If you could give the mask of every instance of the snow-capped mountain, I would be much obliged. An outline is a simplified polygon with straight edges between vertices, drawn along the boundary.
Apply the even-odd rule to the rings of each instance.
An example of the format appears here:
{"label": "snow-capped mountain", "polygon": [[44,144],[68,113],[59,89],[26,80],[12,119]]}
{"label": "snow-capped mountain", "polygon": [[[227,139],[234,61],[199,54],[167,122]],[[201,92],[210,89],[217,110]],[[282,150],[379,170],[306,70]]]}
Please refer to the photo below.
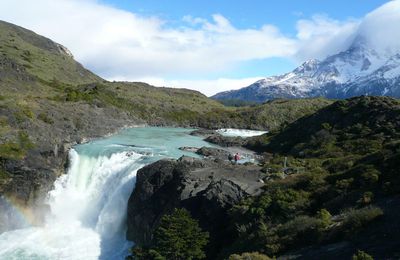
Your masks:
{"label": "snow-capped mountain", "polygon": [[358,37],[347,50],[331,56],[322,61],[313,59],[305,62],[293,71],[283,75],[268,77],[258,81],[247,87],[237,90],[222,92],[217,94],[212,98],[219,99],[235,99],[260,102],[276,98],[298,98],[324,96],[330,98],[345,98],[362,95],[385,95],[389,96],[400,97],[400,53],[387,50],[382,50],[378,51],[370,47],[364,39]]}

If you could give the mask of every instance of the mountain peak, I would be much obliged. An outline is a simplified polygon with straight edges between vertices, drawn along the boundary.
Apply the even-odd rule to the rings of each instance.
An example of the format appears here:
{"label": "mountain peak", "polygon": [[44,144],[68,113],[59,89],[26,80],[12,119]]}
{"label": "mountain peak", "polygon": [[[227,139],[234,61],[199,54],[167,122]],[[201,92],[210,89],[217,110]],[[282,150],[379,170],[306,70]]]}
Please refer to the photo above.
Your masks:
{"label": "mountain peak", "polygon": [[314,73],[318,68],[320,64],[320,61],[316,59],[311,59],[307,61],[306,61],[303,63],[293,71],[294,73],[299,74],[307,74]]}
{"label": "mountain peak", "polygon": [[390,53],[385,51],[374,49],[364,37],[360,35],[355,38],[349,48],[346,50],[326,58],[322,61],[312,59],[305,62],[291,72],[285,74],[280,76],[273,76],[257,82],[246,88],[217,94],[213,98],[220,99],[241,99],[247,101],[265,102],[267,100],[278,98],[298,98],[324,96],[330,98],[345,98],[363,95],[383,95],[396,97],[400,97],[400,52],[394,53]]}

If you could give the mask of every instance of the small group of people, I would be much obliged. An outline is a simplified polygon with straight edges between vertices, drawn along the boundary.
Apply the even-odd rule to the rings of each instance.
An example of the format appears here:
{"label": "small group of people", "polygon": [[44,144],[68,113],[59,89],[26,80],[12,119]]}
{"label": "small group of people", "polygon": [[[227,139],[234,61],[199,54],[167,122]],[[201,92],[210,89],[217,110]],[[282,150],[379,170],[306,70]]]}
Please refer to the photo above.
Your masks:
{"label": "small group of people", "polygon": [[230,154],[228,155],[228,159],[232,164],[233,162],[233,160],[236,165],[240,159],[240,154],[238,152],[234,155]]}

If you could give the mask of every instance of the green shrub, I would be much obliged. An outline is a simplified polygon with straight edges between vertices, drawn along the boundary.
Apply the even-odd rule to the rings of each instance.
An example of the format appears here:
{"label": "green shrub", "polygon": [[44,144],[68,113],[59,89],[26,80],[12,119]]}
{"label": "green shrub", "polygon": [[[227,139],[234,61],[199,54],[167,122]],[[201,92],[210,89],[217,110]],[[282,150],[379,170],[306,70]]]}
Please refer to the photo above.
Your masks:
{"label": "green shrub", "polygon": [[351,234],[352,232],[359,231],[360,229],[368,224],[372,221],[383,215],[383,211],[378,207],[372,206],[368,206],[370,207],[366,207],[359,209],[350,209],[344,212],[343,214],[344,218],[343,223],[343,227],[346,231],[347,232]]}
{"label": "green shrub", "polygon": [[48,124],[53,124],[54,122],[54,120],[47,115],[48,114],[43,112],[41,113],[36,117],[40,120]]}
{"label": "green shrub", "polygon": [[0,166],[0,185],[2,181],[6,180],[10,177],[8,172],[5,170]]}
{"label": "green shrub", "polygon": [[131,249],[131,253],[132,255],[126,257],[125,259],[128,260],[166,260],[166,258],[161,255],[155,250],[150,248],[144,248],[137,246],[136,246]]}
{"label": "green shrub", "polygon": [[17,122],[17,123],[21,123],[25,121],[27,119],[32,119],[34,117],[34,113],[31,111],[29,107],[25,106],[20,106],[18,110],[14,112],[14,116]]}
{"label": "green shrub", "polygon": [[336,181],[335,186],[338,189],[342,191],[346,191],[351,188],[352,184],[353,184],[354,180],[353,178],[348,178],[350,179],[343,179]]}
{"label": "green shrub", "polygon": [[357,253],[352,256],[352,260],[373,260],[373,257],[366,253],[366,252],[359,250],[358,249]]}
{"label": "green shrub", "polygon": [[362,183],[366,185],[371,184],[372,184],[376,183],[379,179],[380,172],[377,170],[372,168],[367,171],[363,173],[362,173],[361,177],[362,181]]}
{"label": "green shrub", "polygon": [[22,149],[26,151],[35,147],[35,146],[31,141],[28,134],[26,132],[22,131],[21,130],[18,134],[18,143],[21,148]]}
{"label": "green shrub", "polygon": [[34,146],[34,145],[29,138],[28,134],[25,132],[19,132],[18,134],[18,138],[17,142],[12,142],[12,141],[0,144],[0,158],[12,159],[17,160],[23,159],[26,154],[27,151],[35,147]]}
{"label": "green shrub", "polygon": [[9,125],[8,122],[8,118],[4,116],[0,116],[0,127],[7,127]]}
{"label": "green shrub", "polygon": [[362,197],[359,202],[362,204],[370,204],[372,201],[374,197],[374,193],[372,192],[364,192],[362,196]]}
{"label": "green shrub", "polygon": [[22,106],[20,109],[21,111],[27,118],[32,119],[33,119],[34,115],[34,114],[31,109],[27,106]]}
{"label": "green shrub", "polygon": [[98,93],[97,88],[94,88],[90,90],[78,89],[77,89],[69,87],[65,89],[66,95],[66,101],[71,102],[76,102],[81,101],[92,102],[96,97]]}
{"label": "green shrub", "polygon": [[347,156],[349,157],[334,158],[324,161],[323,166],[325,168],[331,173],[336,173],[348,170],[354,165],[354,157],[356,156]]}
{"label": "green shrub", "polygon": [[272,215],[279,216],[286,218],[290,218],[293,214],[308,206],[309,201],[308,198],[308,193],[301,190],[287,189],[286,190],[278,189],[272,195],[272,201],[270,211]]}
{"label": "green shrub", "polygon": [[271,258],[266,255],[262,254],[258,252],[253,252],[249,253],[244,253],[240,255],[236,254],[229,256],[229,260],[272,260],[272,258]]}
{"label": "green shrub", "polygon": [[325,209],[321,209],[317,214],[319,220],[320,219],[322,224],[324,228],[327,228],[332,222],[332,216],[329,211]]}
{"label": "green shrub", "polygon": [[317,242],[322,238],[324,227],[325,229],[324,223],[320,219],[307,216],[297,216],[292,220],[288,221],[278,228],[278,240],[282,248],[293,246],[297,247],[299,246]]}
{"label": "green shrub", "polygon": [[13,142],[6,142],[8,143],[4,143],[0,144],[0,158],[13,159],[20,160],[18,159],[23,159],[25,153],[17,143]]}

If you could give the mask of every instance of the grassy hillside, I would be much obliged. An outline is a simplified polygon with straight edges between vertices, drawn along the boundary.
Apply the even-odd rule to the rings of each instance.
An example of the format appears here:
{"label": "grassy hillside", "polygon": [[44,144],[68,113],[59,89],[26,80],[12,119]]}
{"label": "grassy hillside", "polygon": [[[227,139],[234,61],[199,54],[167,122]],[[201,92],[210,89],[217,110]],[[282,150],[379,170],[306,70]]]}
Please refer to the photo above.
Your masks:
{"label": "grassy hillside", "polygon": [[[17,136],[15,130],[21,129],[26,122],[35,124],[42,122],[47,123],[41,126],[52,127],[63,124],[66,118],[75,121],[80,119],[73,114],[74,107],[82,109],[82,113],[89,113],[90,107],[94,109],[109,109],[125,113],[135,121],[158,125],[199,126],[208,128],[229,127],[264,129],[274,129],[293,121],[302,116],[313,112],[331,102],[323,99],[284,101],[284,100],[269,102],[264,105],[238,108],[226,107],[220,103],[206,97],[199,92],[182,89],[158,88],[142,83],[130,83],[126,82],[114,83],[105,81],[84,68],[74,60],[70,53],[64,47],[30,31],[8,23],[0,21],[0,85],[2,90],[0,100],[2,123],[2,139],[6,136]],[[63,108],[66,116],[61,115]],[[35,133],[28,133],[36,138]]]}
{"label": "grassy hillside", "polygon": [[[381,260],[400,254],[399,247],[400,238],[397,231],[400,227],[398,223],[400,200],[400,179],[399,170],[400,150],[400,100],[384,97],[359,97],[336,102],[307,117],[302,118],[291,124],[281,131],[254,138],[249,146],[265,154],[264,170],[267,183],[263,193],[258,197],[249,199],[232,210],[232,228],[237,240],[228,251],[237,253],[259,251],[270,256],[285,254],[301,256],[305,259],[317,259],[324,257],[348,258],[360,248]],[[342,243],[342,248],[334,245],[338,242]],[[295,251],[308,246],[315,247]],[[284,166],[285,156],[287,160],[286,169]]]}
{"label": "grassy hillside", "polygon": [[[15,25],[0,21],[0,56],[3,63],[9,64],[13,70],[13,64],[21,68],[16,71],[32,77],[31,81],[51,82],[54,78],[64,83],[73,84],[79,84],[88,83],[101,80],[101,78],[95,75],[76,62],[65,47],[35,33]],[[8,82],[10,84],[17,79],[11,75]]]}

